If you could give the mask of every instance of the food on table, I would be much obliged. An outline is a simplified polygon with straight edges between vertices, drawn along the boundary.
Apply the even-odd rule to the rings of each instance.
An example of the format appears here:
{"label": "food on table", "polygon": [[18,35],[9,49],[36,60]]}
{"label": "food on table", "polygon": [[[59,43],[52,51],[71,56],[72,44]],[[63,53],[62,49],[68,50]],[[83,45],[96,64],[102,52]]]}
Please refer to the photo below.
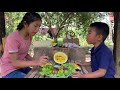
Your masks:
{"label": "food on table", "polygon": [[53,65],[50,63],[46,63],[45,65],[41,65],[41,67],[43,67],[47,65]]}
{"label": "food on table", "polygon": [[51,44],[53,47],[57,45],[58,44],[54,41],[52,41]]}
{"label": "food on table", "polygon": [[40,75],[52,77],[57,78],[61,77],[66,78],[73,74],[75,71],[74,65],[71,63],[64,63],[66,64],[62,64],[58,67],[57,68],[55,67],[51,64],[52,65],[48,64],[48,66],[46,63],[45,67],[44,65],[41,71],[39,73]]}
{"label": "food on table", "polygon": [[63,47],[70,48],[79,48],[81,46],[74,43],[67,43],[69,42],[65,43],[64,42]]}
{"label": "food on table", "polygon": [[40,75],[49,77],[54,78],[68,78],[70,76],[78,69],[80,70],[80,68],[77,64],[73,63],[66,63],[68,59],[68,56],[63,52],[59,52],[55,53],[53,57],[55,62],[57,63],[55,65],[50,63],[44,65],[41,69],[39,73]]}
{"label": "food on table", "polygon": [[74,63],[73,65],[75,69],[80,69],[80,67],[76,64]]}
{"label": "food on table", "polygon": [[54,54],[54,61],[59,64],[63,64],[64,63],[68,60],[68,56],[63,52],[58,52]]}

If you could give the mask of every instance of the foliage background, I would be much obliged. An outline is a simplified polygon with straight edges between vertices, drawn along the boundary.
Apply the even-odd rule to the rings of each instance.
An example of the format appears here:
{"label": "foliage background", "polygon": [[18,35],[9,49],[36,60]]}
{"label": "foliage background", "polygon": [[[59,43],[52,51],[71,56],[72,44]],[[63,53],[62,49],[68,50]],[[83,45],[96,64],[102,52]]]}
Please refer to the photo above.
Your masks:
{"label": "foliage background", "polygon": [[[58,29],[57,33],[53,33],[52,37],[48,34],[42,35],[44,34],[38,33],[33,37],[33,42],[36,41],[47,40],[51,40],[51,41],[55,39],[53,38],[57,38],[59,46],[60,45],[63,43],[63,39],[65,38],[65,33],[70,30],[75,32],[76,37],[79,38],[80,42],[80,45],[83,46],[89,46],[86,41],[87,28],[88,28],[90,23],[97,21],[99,21],[103,20],[106,15],[108,15],[108,12],[37,12],[41,15],[42,19],[42,26],[40,27],[48,26],[46,27],[50,28],[54,27]],[[7,35],[10,34],[10,33],[15,31],[18,24],[19,24],[22,19],[22,18],[26,12],[5,12],[5,23],[6,31]],[[110,45],[112,44],[111,40],[107,40],[106,42],[109,46]],[[51,31],[52,33],[52,30]]]}

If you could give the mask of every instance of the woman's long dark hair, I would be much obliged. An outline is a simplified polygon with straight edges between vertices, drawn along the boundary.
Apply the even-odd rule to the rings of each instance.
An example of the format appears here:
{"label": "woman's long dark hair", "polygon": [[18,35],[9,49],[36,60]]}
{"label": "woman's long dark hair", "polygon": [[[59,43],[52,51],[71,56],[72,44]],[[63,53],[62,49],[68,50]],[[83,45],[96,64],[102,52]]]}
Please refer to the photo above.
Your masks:
{"label": "woman's long dark hair", "polygon": [[32,12],[27,12],[24,16],[21,22],[18,24],[17,29],[18,30],[20,31],[24,26],[24,22],[26,22],[27,25],[28,23],[28,25],[33,22],[38,20],[42,21],[41,17],[38,13]]}

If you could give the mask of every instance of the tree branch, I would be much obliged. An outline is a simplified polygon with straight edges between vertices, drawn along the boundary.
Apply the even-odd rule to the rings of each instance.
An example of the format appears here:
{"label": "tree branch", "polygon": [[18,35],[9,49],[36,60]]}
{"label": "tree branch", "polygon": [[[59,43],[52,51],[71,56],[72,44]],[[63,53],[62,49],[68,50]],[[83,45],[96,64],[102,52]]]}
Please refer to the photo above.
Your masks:
{"label": "tree branch", "polygon": [[45,11],[45,14],[49,21],[49,31],[47,32],[52,32],[49,34],[53,34],[50,36],[53,37],[51,36],[55,37],[55,35],[53,31],[51,25],[52,27],[52,24],[50,20],[50,18],[47,11],[46,13]]}
{"label": "tree branch", "polygon": [[60,26],[56,35],[57,37],[59,33],[62,28],[63,30],[66,20],[70,18],[70,15],[74,15],[73,11],[72,13],[71,11],[70,13],[66,15],[65,19],[63,21],[60,25],[61,27]]}

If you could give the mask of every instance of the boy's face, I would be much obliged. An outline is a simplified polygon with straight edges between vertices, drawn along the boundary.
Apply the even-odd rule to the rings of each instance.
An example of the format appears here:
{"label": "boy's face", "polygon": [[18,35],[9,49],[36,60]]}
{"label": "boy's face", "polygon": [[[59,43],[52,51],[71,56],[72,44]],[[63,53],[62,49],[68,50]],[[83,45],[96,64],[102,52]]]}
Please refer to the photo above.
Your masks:
{"label": "boy's face", "polygon": [[97,35],[96,30],[96,28],[95,27],[91,27],[88,29],[88,33],[86,38],[87,40],[88,45],[89,44],[93,44],[93,45],[102,40],[102,35]]}

